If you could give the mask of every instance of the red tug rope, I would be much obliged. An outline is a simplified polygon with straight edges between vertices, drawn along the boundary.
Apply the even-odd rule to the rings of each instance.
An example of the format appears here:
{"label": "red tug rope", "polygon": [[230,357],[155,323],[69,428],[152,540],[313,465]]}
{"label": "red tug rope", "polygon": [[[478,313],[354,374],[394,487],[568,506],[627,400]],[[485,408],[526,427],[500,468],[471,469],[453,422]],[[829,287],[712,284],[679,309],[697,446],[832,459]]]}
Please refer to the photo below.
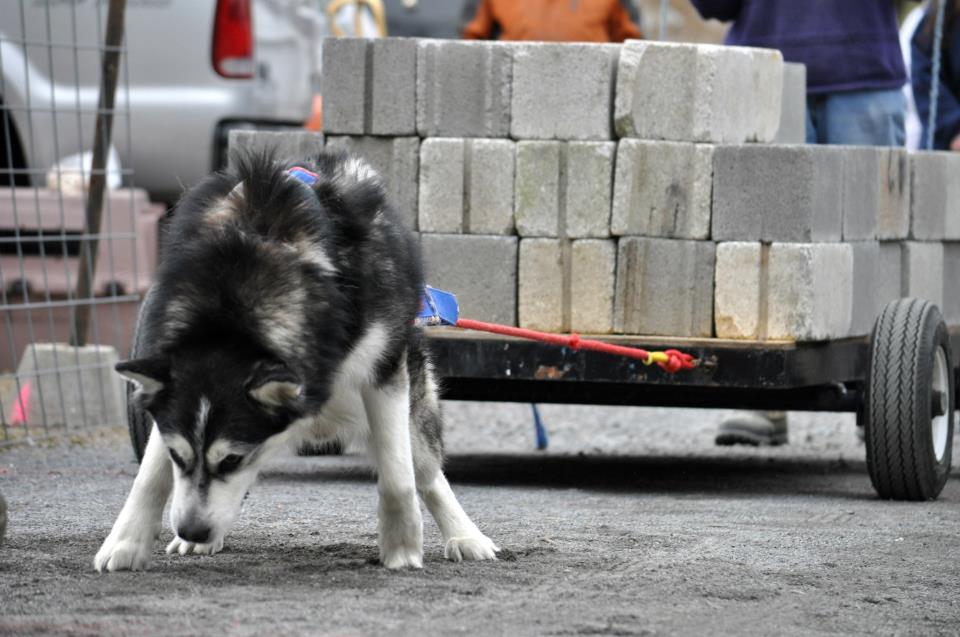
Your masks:
{"label": "red tug rope", "polygon": [[621,346],[590,339],[582,339],[578,334],[562,335],[489,323],[468,319],[458,318],[456,324],[458,328],[481,331],[539,341],[570,348],[575,351],[583,349],[622,356],[639,360],[648,365],[655,363],[667,372],[673,374],[677,372],[696,368],[698,363],[691,355],[672,349],[661,352],[651,352],[638,348]]}

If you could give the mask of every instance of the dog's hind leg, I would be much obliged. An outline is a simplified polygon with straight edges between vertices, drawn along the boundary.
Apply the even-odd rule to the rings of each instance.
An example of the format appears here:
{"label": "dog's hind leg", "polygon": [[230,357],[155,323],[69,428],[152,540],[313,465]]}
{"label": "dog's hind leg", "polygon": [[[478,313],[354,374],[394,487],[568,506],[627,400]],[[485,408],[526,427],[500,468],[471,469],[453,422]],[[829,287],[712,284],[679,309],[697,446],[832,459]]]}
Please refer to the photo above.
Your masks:
{"label": "dog's hind leg", "polygon": [[378,521],[380,560],[388,568],[422,567],[422,520],[416,493],[416,486],[409,428],[410,400],[407,367],[401,363],[391,378],[376,387],[371,386],[362,390],[362,397],[370,428],[372,454],[377,467],[379,500]]}
{"label": "dog's hind leg", "polygon": [[129,495],[111,531],[95,557],[94,564],[97,571],[140,570],[146,566],[162,524],[162,513],[172,487],[172,468],[167,449],[155,424],[149,436],[142,462]]}
{"label": "dog's hind leg", "polygon": [[443,446],[442,441],[442,419],[437,386],[427,358],[419,345],[410,349],[408,360],[411,390],[411,435],[417,486],[420,496],[438,525],[444,542],[444,556],[452,561],[496,559],[496,552],[500,550],[491,539],[485,536],[467,515],[456,498],[442,471]]}

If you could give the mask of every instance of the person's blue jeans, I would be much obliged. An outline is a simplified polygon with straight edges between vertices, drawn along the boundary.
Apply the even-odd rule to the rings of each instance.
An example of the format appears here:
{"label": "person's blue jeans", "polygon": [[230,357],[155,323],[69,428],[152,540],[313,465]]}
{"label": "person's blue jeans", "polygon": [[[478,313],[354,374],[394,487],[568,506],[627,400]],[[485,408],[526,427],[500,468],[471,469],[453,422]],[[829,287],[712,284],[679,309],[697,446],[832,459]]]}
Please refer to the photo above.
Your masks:
{"label": "person's blue jeans", "polygon": [[807,143],[818,144],[862,145],[871,146],[903,146],[905,141],[905,120],[906,100],[901,89],[845,92],[808,96],[806,127]]}

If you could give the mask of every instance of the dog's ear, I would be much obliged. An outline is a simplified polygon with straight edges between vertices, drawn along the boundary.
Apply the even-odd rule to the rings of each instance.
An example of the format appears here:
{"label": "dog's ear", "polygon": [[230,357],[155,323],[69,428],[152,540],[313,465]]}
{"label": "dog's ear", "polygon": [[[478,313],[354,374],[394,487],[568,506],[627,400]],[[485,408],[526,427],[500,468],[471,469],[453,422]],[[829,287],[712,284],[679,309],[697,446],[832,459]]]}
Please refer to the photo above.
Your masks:
{"label": "dog's ear", "polygon": [[268,408],[284,407],[292,407],[301,397],[303,389],[302,381],[294,371],[280,361],[261,361],[255,365],[253,374],[247,384],[247,390],[249,394],[255,401]]}
{"label": "dog's ear", "polygon": [[168,360],[160,357],[152,358],[134,359],[120,362],[116,364],[115,369],[121,376],[135,385],[140,393],[148,397],[152,397],[161,391],[170,381],[170,366]]}

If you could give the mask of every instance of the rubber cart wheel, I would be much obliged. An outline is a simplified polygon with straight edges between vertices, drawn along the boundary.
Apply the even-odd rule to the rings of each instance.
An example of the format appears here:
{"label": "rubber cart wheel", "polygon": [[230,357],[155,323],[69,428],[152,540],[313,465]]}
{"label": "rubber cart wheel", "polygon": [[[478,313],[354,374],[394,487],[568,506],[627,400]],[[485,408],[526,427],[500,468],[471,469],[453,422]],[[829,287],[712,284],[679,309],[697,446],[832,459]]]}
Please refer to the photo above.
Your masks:
{"label": "rubber cart wheel", "polygon": [[872,334],[866,392],[863,412],[867,466],[872,483],[881,498],[918,501],[935,499],[944,487],[950,471],[955,408],[954,375],[947,329],[941,314],[935,304],[919,299],[902,299],[888,304],[877,321]]}
{"label": "rubber cart wheel", "polygon": [[[136,407],[132,398],[134,387],[131,383],[126,383],[128,427],[131,441],[138,463],[142,461],[148,437],[152,428],[152,423],[148,413]],[[137,358],[143,351],[146,338],[142,326],[144,317],[151,299],[151,288],[144,296],[139,310],[134,328],[130,355],[131,359]]]}

